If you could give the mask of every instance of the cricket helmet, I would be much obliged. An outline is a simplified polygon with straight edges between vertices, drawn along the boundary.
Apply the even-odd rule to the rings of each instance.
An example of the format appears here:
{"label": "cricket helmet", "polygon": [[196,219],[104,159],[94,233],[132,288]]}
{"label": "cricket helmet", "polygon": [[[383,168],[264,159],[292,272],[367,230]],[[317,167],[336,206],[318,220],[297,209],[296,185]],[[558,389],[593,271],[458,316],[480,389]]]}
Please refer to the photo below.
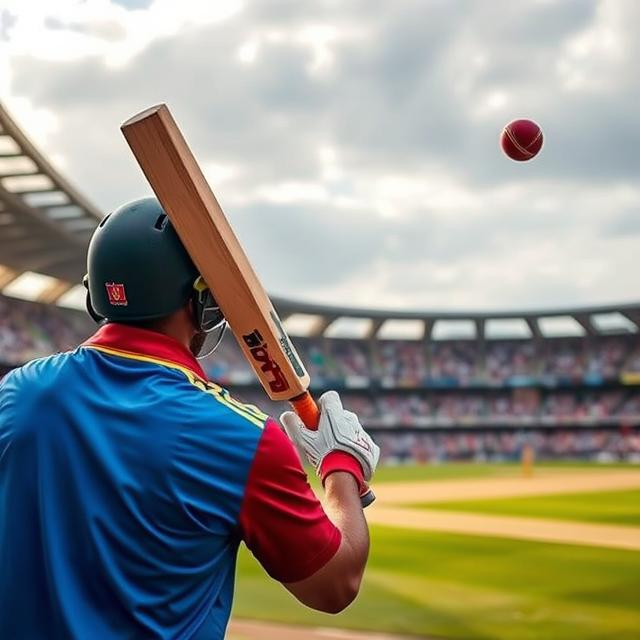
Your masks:
{"label": "cricket helmet", "polygon": [[[206,289],[196,268],[182,244],[166,213],[155,198],[149,197],[128,202],[105,217],[99,224],[92,237],[88,248],[86,286],[88,290],[87,309],[94,319],[130,323],[163,318],[178,310],[192,298],[196,304],[200,298],[204,300]],[[198,288],[193,287],[198,280]]]}

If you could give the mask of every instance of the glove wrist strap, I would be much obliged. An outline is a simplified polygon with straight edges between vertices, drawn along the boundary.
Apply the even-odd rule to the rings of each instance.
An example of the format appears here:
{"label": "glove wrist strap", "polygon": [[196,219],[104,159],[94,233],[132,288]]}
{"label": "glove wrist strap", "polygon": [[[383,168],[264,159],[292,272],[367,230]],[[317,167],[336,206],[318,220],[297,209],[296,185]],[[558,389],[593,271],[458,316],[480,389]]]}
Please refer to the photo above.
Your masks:
{"label": "glove wrist strap", "polygon": [[334,450],[329,452],[321,461],[318,471],[323,487],[326,479],[330,474],[339,471],[350,473],[356,480],[361,491],[366,487],[363,470],[361,464],[354,456],[346,452],[338,450]]}

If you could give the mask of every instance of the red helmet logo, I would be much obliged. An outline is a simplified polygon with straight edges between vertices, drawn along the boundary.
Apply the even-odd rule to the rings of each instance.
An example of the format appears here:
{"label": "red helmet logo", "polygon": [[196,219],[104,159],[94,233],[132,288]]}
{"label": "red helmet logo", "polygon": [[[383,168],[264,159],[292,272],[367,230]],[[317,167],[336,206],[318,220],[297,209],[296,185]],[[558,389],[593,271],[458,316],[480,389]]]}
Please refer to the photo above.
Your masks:
{"label": "red helmet logo", "polygon": [[105,285],[107,292],[109,303],[114,306],[128,306],[124,284],[118,283],[105,283]]}

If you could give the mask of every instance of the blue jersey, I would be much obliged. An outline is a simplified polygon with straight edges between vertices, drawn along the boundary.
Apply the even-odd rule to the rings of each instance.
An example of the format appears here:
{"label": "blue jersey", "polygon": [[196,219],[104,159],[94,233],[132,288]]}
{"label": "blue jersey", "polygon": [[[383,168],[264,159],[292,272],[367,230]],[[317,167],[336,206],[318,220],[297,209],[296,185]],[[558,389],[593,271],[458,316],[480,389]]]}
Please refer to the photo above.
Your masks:
{"label": "blue jersey", "polygon": [[[170,639],[214,640],[223,637],[232,604],[236,553],[242,538],[274,578],[282,580],[300,579],[316,571],[335,553],[340,539],[310,492],[295,453],[278,428],[261,411],[233,400],[226,391],[208,381],[187,349],[164,335],[117,325],[105,325],[92,341],[72,352],[34,361],[10,373],[0,384],[0,638],[9,640],[70,639]],[[293,515],[308,538],[317,540],[313,558],[302,548],[287,559],[296,530],[286,531]],[[266,488],[261,478],[272,473],[281,489]],[[300,504],[290,506],[290,487],[297,491]],[[284,549],[273,549],[273,535],[278,534]],[[263,532],[252,521],[264,517]],[[270,467],[272,458],[284,471]]]}

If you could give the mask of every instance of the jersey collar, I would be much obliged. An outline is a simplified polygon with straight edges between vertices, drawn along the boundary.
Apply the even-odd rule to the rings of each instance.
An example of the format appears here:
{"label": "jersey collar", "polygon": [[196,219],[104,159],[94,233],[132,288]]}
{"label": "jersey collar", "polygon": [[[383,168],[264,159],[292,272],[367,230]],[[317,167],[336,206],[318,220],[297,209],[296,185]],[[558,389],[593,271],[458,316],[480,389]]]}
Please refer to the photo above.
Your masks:
{"label": "jersey collar", "polygon": [[82,346],[108,349],[116,355],[120,354],[131,357],[140,356],[145,359],[150,359],[162,365],[183,369],[187,369],[203,380],[207,380],[207,376],[192,353],[183,345],[176,340],[164,334],[137,327],[115,323],[109,323],[100,327],[97,332],[86,341]]}

